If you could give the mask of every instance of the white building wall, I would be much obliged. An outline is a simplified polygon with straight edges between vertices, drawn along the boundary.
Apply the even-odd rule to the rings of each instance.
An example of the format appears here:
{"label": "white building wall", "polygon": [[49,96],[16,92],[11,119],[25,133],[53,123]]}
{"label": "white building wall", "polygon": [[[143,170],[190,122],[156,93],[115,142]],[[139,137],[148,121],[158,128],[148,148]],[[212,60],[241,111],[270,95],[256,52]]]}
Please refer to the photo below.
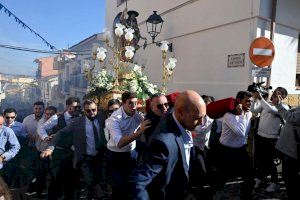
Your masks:
{"label": "white building wall", "polygon": [[[300,90],[296,90],[295,84],[296,80],[296,71],[298,46],[299,42],[300,26],[300,0],[278,0],[277,4],[276,21],[274,42],[275,50],[275,57],[272,65],[271,78],[271,84],[274,88],[280,86],[285,87],[290,94],[300,94]],[[270,28],[271,4],[271,0],[261,0],[260,14],[260,18],[258,23],[257,36],[261,36],[270,37]]]}
{"label": "white building wall", "polygon": [[[237,91],[246,89],[248,84],[252,83],[251,70],[253,66],[250,61],[248,54],[250,44],[258,35],[257,26],[267,29],[269,25],[263,26],[263,19],[270,19],[270,13],[271,5],[269,0],[228,0],[224,1],[212,0],[166,0],[162,1],[158,0],[130,0],[128,3],[128,10],[135,10],[139,12],[138,20],[140,25],[141,35],[148,37],[148,44],[152,40],[146,32],[146,26],[145,21],[153,10],[157,10],[165,21],[162,32],[156,39],[156,41],[167,40],[173,43],[173,54],[178,60],[173,79],[168,85],[168,93],[177,90],[194,89],[198,91],[202,94],[206,94],[221,98],[235,95]],[[287,27],[281,28],[278,24],[277,29],[289,34],[275,35],[275,44],[281,45],[282,52],[287,48],[287,52],[283,54],[276,48],[276,52],[286,56],[279,58],[275,58],[272,72],[271,83],[274,84],[285,82],[289,79],[289,83],[284,83],[292,90],[291,79],[295,77],[295,69],[294,76],[292,72],[296,65],[295,55],[297,40],[297,31],[287,30]],[[150,45],[144,50],[140,49],[135,57],[140,64],[146,64],[145,72],[154,83],[161,84],[162,61],[160,49],[154,45]],[[297,16],[300,14],[300,1],[294,0],[278,0],[278,18],[284,23],[297,27],[299,22],[295,22],[299,17],[294,18],[289,16],[291,12]],[[120,12],[124,10],[125,4],[121,4],[118,8],[115,1],[106,0],[106,26],[111,28],[115,16]],[[245,66],[238,68],[228,68],[227,63],[228,55],[245,53]],[[280,68],[275,66],[288,65],[293,65],[287,73],[284,79],[280,74]],[[286,4],[282,2],[291,1]],[[143,41],[139,42],[142,46]],[[293,11],[289,12],[292,7]],[[289,23],[292,19],[293,23]]]}

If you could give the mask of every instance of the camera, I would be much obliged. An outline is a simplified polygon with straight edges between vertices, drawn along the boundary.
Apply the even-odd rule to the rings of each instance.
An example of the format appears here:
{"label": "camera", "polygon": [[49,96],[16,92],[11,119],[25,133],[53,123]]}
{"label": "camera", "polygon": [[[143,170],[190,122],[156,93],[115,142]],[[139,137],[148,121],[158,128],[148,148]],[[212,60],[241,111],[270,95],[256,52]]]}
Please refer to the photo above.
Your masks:
{"label": "camera", "polygon": [[268,96],[269,90],[273,89],[272,88],[271,86],[267,87],[261,86],[266,82],[261,82],[257,83],[253,82],[250,86],[249,84],[247,91],[252,92],[252,93],[255,92],[259,92],[263,98],[269,97]]}

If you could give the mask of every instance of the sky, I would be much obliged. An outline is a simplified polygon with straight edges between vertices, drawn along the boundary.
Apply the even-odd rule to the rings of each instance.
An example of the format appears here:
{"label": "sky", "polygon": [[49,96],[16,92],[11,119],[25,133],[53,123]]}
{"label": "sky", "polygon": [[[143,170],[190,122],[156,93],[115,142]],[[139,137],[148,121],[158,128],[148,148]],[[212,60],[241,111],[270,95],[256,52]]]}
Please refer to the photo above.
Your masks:
{"label": "sky", "polygon": [[[105,26],[105,0],[18,0],[0,0],[1,5],[2,4],[27,25],[43,37],[52,45],[59,49],[65,49],[75,44],[96,33],[100,33]],[[17,23],[13,17],[9,17],[2,8],[0,11],[0,44],[37,49],[51,50],[42,40],[26,29]],[[6,49],[0,47],[0,73],[29,75],[34,76],[37,68],[37,63],[34,62],[35,58],[46,57],[50,54],[33,53]]]}

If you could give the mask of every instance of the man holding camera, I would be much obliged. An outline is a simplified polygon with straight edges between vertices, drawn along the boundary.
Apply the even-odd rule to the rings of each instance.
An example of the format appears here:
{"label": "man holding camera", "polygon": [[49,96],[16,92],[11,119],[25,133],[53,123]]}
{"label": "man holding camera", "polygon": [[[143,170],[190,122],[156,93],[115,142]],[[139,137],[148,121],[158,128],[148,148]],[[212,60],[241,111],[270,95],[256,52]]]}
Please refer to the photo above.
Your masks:
{"label": "man holding camera", "polygon": [[[262,181],[267,175],[271,174],[271,181],[266,189],[267,192],[275,192],[278,188],[277,184],[278,182],[277,168],[274,162],[275,156],[275,145],[280,133],[281,127],[284,123],[283,119],[280,116],[277,109],[274,105],[277,100],[276,94],[280,93],[284,99],[287,95],[287,90],[281,87],[277,87],[270,99],[272,101],[269,103],[263,98],[260,92],[254,92],[253,96],[256,100],[258,106],[252,110],[255,113],[260,113],[260,119],[258,125],[258,130],[255,136],[255,148],[254,155],[256,166],[256,181],[255,188],[257,188],[261,185]],[[290,108],[286,105],[281,105],[287,110]]]}

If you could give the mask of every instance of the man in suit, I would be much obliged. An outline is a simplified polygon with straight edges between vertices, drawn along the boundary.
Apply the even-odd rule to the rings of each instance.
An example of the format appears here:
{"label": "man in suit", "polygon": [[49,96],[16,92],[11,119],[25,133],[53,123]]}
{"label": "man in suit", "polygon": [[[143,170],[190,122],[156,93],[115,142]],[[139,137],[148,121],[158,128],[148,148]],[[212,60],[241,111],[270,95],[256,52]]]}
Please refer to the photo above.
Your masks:
{"label": "man in suit", "polygon": [[[52,174],[49,187],[48,188],[48,200],[57,200],[60,196],[64,195],[64,199],[74,199],[75,189],[77,181],[76,173],[74,171],[72,162],[74,155],[73,149],[69,148],[65,140],[62,140],[57,143],[55,148],[48,150],[52,155],[50,165],[50,167]],[[48,143],[54,136],[57,132],[65,127],[70,124],[73,119],[80,116],[81,107],[80,105],[80,101],[78,97],[69,97],[66,101],[66,109],[64,113],[60,115],[54,115],[40,126],[38,128],[37,132],[42,141],[43,142]]]}
{"label": "man in suit", "polygon": [[149,152],[147,160],[141,165],[136,168],[130,178],[130,184],[132,185],[131,198],[134,199],[171,199],[184,199],[187,186],[188,186],[188,174],[190,154],[190,150],[193,144],[191,132],[197,125],[202,124],[204,118],[206,114],[206,106],[203,100],[197,92],[189,90],[180,94],[176,100],[175,104],[174,111],[161,121],[158,128],[154,132],[149,145]]}
{"label": "man in suit", "polygon": [[[74,168],[80,169],[82,172],[86,183],[87,191],[87,199],[95,199],[96,193],[94,186],[99,182],[102,171],[102,162],[104,150],[106,143],[103,127],[104,127],[104,118],[102,114],[97,115],[97,106],[95,102],[91,100],[85,100],[83,104],[84,108],[84,116],[73,119],[69,125],[57,132],[52,141],[53,146],[59,142],[64,141],[64,145],[68,148],[74,147],[74,155],[73,164]],[[47,156],[51,155],[51,149],[49,149],[41,156]]]}

